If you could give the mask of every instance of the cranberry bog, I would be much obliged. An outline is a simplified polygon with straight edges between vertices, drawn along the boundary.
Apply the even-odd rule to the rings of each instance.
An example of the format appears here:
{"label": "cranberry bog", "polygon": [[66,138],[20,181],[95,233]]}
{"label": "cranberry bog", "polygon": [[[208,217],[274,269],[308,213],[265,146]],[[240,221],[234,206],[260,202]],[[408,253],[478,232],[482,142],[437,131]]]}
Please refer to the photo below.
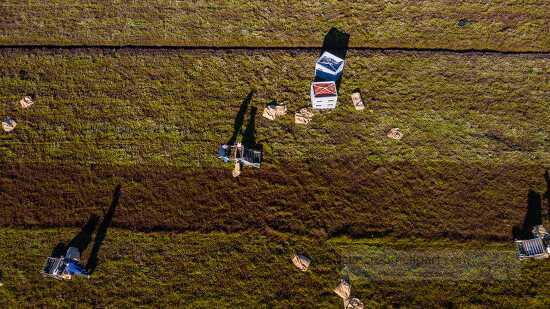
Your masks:
{"label": "cranberry bog", "polygon": [[[219,2],[137,1],[125,5],[76,1],[8,1],[0,4],[3,18],[0,22],[0,99],[3,117],[13,117],[18,127],[0,135],[0,281],[0,305],[129,307],[144,306],[241,307],[335,307],[341,301],[332,291],[342,276],[351,276],[354,294],[369,307],[499,306],[548,307],[548,261],[517,262],[514,257],[513,232],[528,227],[533,205],[539,209],[541,220],[550,212],[550,181],[543,175],[550,166],[550,78],[549,5],[544,1],[479,3],[442,1],[366,2],[337,1],[325,4],[296,1],[291,4],[250,1]],[[97,269],[89,281],[49,282],[39,276],[40,267],[57,243],[70,240],[91,216],[105,217],[113,198],[113,189],[120,185],[123,190],[108,233],[101,235]],[[334,26],[351,34],[336,110],[315,114],[308,126],[295,125],[293,113],[309,105],[309,88],[324,36]],[[231,167],[215,157],[217,148],[231,137],[240,121],[254,142],[264,149],[261,169],[244,168],[239,178],[231,178]],[[289,113],[272,122],[260,116],[264,106],[274,100],[286,104]],[[312,269],[304,274],[291,267],[290,255],[303,252],[312,258]],[[366,110],[356,112],[349,96],[359,87]],[[244,102],[257,108],[257,115],[238,118]],[[17,103],[28,94],[36,103],[23,110]],[[404,133],[401,140],[390,139],[385,134],[394,127]],[[471,266],[457,262],[472,259]]]}

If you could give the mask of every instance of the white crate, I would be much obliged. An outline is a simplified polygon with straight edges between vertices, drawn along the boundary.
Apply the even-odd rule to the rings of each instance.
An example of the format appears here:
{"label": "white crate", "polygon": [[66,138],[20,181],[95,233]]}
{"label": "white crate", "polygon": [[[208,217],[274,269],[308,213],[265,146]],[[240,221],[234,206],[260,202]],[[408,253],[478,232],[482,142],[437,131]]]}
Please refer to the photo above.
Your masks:
{"label": "white crate", "polygon": [[336,84],[331,81],[327,82],[313,82],[311,85],[310,93],[312,105],[313,109],[332,109],[336,108],[337,102],[337,95]]}

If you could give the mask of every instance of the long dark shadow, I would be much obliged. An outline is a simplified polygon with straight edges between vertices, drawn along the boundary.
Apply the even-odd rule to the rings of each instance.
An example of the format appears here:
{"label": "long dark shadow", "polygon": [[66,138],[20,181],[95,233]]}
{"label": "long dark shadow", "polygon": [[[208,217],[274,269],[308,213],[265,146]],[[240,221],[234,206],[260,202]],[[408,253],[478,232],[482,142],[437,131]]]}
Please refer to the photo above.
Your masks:
{"label": "long dark shadow", "polygon": [[513,228],[513,235],[515,239],[530,239],[534,236],[532,232],[533,228],[538,225],[542,225],[542,204],[541,195],[537,192],[533,190],[529,190],[527,201],[527,210],[521,227],[517,226]]}
{"label": "long dark shadow", "polygon": [[50,257],[60,257],[64,256],[68,248],[66,247],[64,242],[59,242],[53,249],[51,253],[50,252]]}
{"label": "long dark shadow", "polygon": [[248,120],[247,125],[243,134],[242,141],[243,146],[247,149],[256,149],[257,147],[256,138],[255,119],[256,121],[257,108],[253,106],[250,109],[249,119]]}
{"label": "long dark shadow", "polygon": [[98,215],[91,215],[88,220],[78,233],[66,246],[64,242],[60,242],[55,246],[50,255],[50,257],[60,257],[64,256],[66,252],[69,247],[74,247],[78,248],[81,254],[88,246],[91,242],[93,234],[99,220]]}
{"label": "long dark shadow", "polygon": [[115,214],[116,208],[118,205],[121,194],[121,185],[117,185],[114,191],[113,195],[112,202],[108,210],[104,215],[103,221],[101,223],[97,231],[93,247],[89,258],[86,266],[86,270],[91,274],[95,271],[98,261],[98,254],[101,248],[102,244],[105,239],[107,235],[107,231],[112,223],[113,218]]}
{"label": "long dark shadow", "polygon": [[[349,47],[349,43],[350,35],[334,27],[332,27],[325,36],[322,48],[320,54],[321,56],[324,52],[328,52],[344,60],[346,59],[347,54]],[[336,82],[337,89],[339,90],[342,78],[341,76]],[[315,81],[322,81],[321,79],[315,78]]]}
{"label": "long dark shadow", "polygon": [[547,207],[547,216],[550,221],[550,174],[548,170],[545,171],[545,175],[546,187],[547,185],[546,191],[544,194],[544,198],[546,199]]}
{"label": "long dark shadow", "polygon": [[78,248],[81,254],[85,251],[89,244],[91,243],[93,234],[99,221],[99,217],[94,214],[90,216],[87,222],[82,228],[80,232],[68,243],[67,248],[74,247]]}
{"label": "long dark shadow", "polygon": [[324,38],[323,44],[320,55],[326,51],[341,58],[345,60],[349,47],[349,42],[350,36],[349,34],[338,29],[333,26],[327,33]]}
{"label": "long dark shadow", "polygon": [[231,145],[235,143],[240,132],[241,132],[246,112],[252,100],[252,98],[254,94],[254,90],[252,90],[244,99],[241,104],[240,107],[239,111],[235,119],[234,123],[234,127],[233,134],[226,144]]}

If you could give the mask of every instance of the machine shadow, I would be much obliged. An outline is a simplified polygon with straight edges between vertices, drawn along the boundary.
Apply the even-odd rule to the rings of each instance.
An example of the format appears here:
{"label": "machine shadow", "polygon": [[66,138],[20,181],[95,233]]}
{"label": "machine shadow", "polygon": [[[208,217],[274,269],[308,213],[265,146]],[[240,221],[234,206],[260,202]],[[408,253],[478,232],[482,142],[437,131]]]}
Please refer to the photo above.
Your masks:
{"label": "machine shadow", "polygon": [[90,275],[95,271],[98,263],[98,255],[102,245],[107,235],[108,228],[111,226],[115,213],[117,207],[121,196],[121,185],[117,185],[114,191],[113,195],[112,202],[108,210],[105,214],[96,234],[93,247],[89,258],[86,267],[86,269]]}
{"label": "machine shadow", "polygon": [[541,195],[537,192],[533,190],[529,190],[527,200],[527,208],[522,225],[520,226],[514,226],[512,233],[514,238],[514,239],[521,240],[530,239],[534,237],[532,231],[535,226],[542,224],[542,202]]}
{"label": "machine shadow", "polygon": [[242,142],[243,146],[247,149],[250,149],[261,150],[262,146],[262,145],[258,144],[256,140],[256,130],[255,125],[257,112],[257,108],[255,107],[251,107],[250,112],[249,118],[244,132],[243,133]]}
{"label": "machine shadow", "polygon": [[543,196],[543,197],[546,201],[547,207],[546,212],[547,210],[547,217],[550,221],[550,174],[548,170],[546,170],[545,173],[544,178],[545,176],[546,186],[547,186],[546,191]]}
{"label": "machine shadow", "polygon": [[91,243],[93,234],[96,228],[99,218],[96,214],[90,216],[88,220],[77,235],[76,235],[66,246],[64,242],[60,242],[55,246],[50,255],[52,257],[60,257],[64,256],[69,247],[77,247],[81,254],[88,246]]}
{"label": "machine shadow", "polygon": [[252,100],[255,91],[253,90],[249,92],[249,93],[243,100],[240,106],[239,112],[238,112],[234,122],[234,126],[233,133],[230,139],[228,140],[227,145],[232,145],[236,142],[240,132],[241,132],[245,117],[246,112]]}

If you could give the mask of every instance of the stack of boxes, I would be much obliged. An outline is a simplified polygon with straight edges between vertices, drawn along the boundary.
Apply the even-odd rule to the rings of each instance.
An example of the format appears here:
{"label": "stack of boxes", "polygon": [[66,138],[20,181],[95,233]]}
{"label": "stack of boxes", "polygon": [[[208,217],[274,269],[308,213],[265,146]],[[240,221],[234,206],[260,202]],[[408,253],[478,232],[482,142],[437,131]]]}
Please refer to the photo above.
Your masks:
{"label": "stack of boxes", "polygon": [[337,102],[337,90],[336,83],[341,77],[345,61],[342,59],[328,52],[324,52],[317,61],[315,69],[315,80],[311,86],[311,97],[312,107],[315,109],[335,109]]}

